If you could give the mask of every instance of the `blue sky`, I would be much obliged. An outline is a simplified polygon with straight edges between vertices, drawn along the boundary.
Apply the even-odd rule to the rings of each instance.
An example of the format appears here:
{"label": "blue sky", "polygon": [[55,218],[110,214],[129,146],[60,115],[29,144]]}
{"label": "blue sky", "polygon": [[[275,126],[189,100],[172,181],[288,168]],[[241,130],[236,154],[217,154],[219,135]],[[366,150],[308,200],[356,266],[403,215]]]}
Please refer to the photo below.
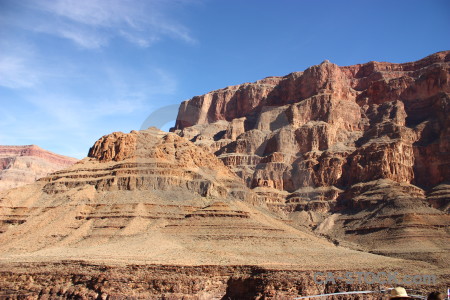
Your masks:
{"label": "blue sky", "polygon": [[51,151],[79,158],[86,156],[88,149],[99,137],[114,131],[129,131],[139,129],[148,116],[158,109],[225,86],[255,81],[268,76],[282,76],[294,71],[301,71],[326,59],[339,65],[348,65],[370,61],[406,62],[416,60],[438,51],[450,49],[450,1],[381,0],[377,1],[245,0],[0,0],[0,144],[13,145],[36,144]]}

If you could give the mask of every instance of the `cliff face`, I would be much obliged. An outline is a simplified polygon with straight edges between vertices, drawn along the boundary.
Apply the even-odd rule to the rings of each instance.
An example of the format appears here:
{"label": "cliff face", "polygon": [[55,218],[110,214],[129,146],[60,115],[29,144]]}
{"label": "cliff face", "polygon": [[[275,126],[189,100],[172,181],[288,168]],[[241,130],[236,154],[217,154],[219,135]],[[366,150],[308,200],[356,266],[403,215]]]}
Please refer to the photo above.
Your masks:
{"label": "cliff face", "polygon": [[[268,211],[254,193],[212,153],[180,136],[154,129],[128,133],[115,133],[102,137],[91,149],[89,157],[67,169],[56,172],[30,185],[0,193],[0,252],[6,261],[21,261],[25,256],[31,261],[39,261],[42,256],[50,260],[81,259],[92,262],[110,260],[120,263],[127,262],[168,265],[241,265],[245,264],[263,266],[303,265],[313,269],[324,267],[330,268],[348,266],[354,268],[365,265],[369,259],[381,265],[387,264],[394,260],[336,247],[330,242],[291,227],[284,220]],[[327,254],[341,258],[338,263],[326,259]],[[317,253],[324,257],[312,259]]]}
{"label": "cliff face", "polygon": [[28,146],[0,146],[0,191],[16,187],[30,183],[55,171],[63,169],[70,166],[78,161],[77,159],[56,154],[42,149],[35,145],[30,145]]}
{"label": "cliff face", "polygon": [[[29,297],[119,299],[127,297],[154,299],[289,299],[299,296],[341,291],[384,289],[386,285],[347,283],[340,279],[334,284],[321,284],[313,281],[314,272],[333,272],[337,277],[349,272],[397,272],[404,275],[419,274],[435,274],[438,281],[429,286],[406,282],[404,286],[422,291],[443,288],[449,285],[449,165],[449,97],[449,52],[441,52],[414,63],[401,64],[371,63],[341,68],[327,61],[306,70],[283,77],[270,77],[254,83],[231,87],[200,96],[182,104],[174,132],[166,133],[154,128],[127,133],[116,132],[102,137],[92,147],[87,158],[72,166],[40,179],[33,184],[0,193],[0,297],[21,298]],[[374,299],[382,299],[383,295],[369,295]]]}
{"label": "cliff face", "polygon": [[[181,105],[174,131],[205,143],[205,139],[210,139],[220,158],[228,154],[251,155],[266,157],[276,152],[288,153],[292,160],[313,158],[312,164],[317,171],[300,164],[299,169],[311,179],[305,184],[295,172],[288,170],[284,180],[279,176],[269,176],[263,172],[252,172],[243,177],[255,187],[259,182],[290,192],[306,185],[323,186],[339,185],[346,186],[363,181],[386,178],[399,182],[409,182],[424,188],[430,188],[449,178],[449,94],[450,90],[449,75],[449,52],[440,52],[414,63],[396,64],[372,62],[348,67],[340,67],[327,61],[301,72],[292,73],[284,77],[272,77],[249,84],[230,87],[192,98]],[[202,134],[200,126],[220,122],[221,126],[217,127],[217,132],[208,132],[209,136]],[[326,176],[323,171],[333,169],[334,176]],[[335,157],[335,166],[329,166],[330,156]],[[220,131],[226,133],[219,137]]]}
{"label": "cliff face", "polygon": [[[210,149],[231,169],[274,211],[287,216],[299,227],[308,226],[322,234],[375,251],[392,253],[384,237],[398,225],[398,248],[407,250],[412,241],[434,244],[428,250],[432,252],[449,248],[444,243],[448,236],[450,192],[447,184],[450,179],[450,75],[450,51],[435,53],[417,62],[398,64],[377,62],[341,67],[327,61],[301,72],[295,72],[283,77],[275,77],[218,90],[183,102],[180,108],[174,132]],[[344,217],[336,218],[336,213]]]}
{"label": "cliff face", "polygon": [[[375,272],[388,270],[395,265],[395,270],[405,274],[409,271],[430,270],[440,276],[445,276],[446,272],[429,263],[401,260],[340,247],[328,240],[291,226],[291,220],[268,211],[265,202],[207,148],[199,146],[173,133],[167,133],[154,129],[128,133],[114,133],[103,137],[91,148],[89,157],[64,170],[56,172],[30,185],[0,193],[0,276],[1,296],[17,298],[39,296],[64,298],[83,297],[109,299],[134,296],[149,299],[169,298],[174,299],[253,299],[264,297],[271,299],[288,299],[306,293],[312,294],[335,290],[335,287],[321,285],[313,281],[314,272],[332,271],[342,274],[349,270],[370,270]],[[376,286],[338,283],[341,289],[375,288]],[[274,154],[274,161],[281,158]]]}

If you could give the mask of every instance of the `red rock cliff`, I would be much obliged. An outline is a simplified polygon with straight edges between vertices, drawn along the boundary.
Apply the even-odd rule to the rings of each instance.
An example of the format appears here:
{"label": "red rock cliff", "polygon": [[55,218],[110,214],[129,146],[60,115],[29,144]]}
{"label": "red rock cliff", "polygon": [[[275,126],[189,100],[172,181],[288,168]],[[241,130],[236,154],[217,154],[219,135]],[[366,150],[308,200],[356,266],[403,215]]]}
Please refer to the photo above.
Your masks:
{"label": "red rock cliff", "polygon": [[[207,145],[253,189],[260,187],[289,192],[292,199],[302,199],[298,196],[306,188],[333,190],[331,198],[318,191],[321,199],[335,200],[340,191],[358,183],[388,178],[394,182],[412,184],[427,190],[450,179],[449,79],[450,51],[443,51],[414,62],[398,64],[383,62],[373,62],[343,67],[325,61],[302,72],[295,72],[283,77],[270,77],[259,81],[226,88],[195,97],[181,104],[174,132],[190,138],[197,143]],[[286,197],[276,202],[286,203]]]}
{"label": "red rock cliff", "polygon": [[21,146],[0,146],[0,191],[30,183],[55,171],[60,170],[72,165],[79,160],[77,159],[56,154],[45,150],[35,145]]}
{"label": "red rock cliff", "polygon": [[[349,245],[357,244],[365,249],[389,255],[432,261],[444,264],[445,258],[435,254],[448,252],[448,237],[450,202],[450,107],[450,51],[443,51],[414,62],[400,64],[377,62],[341,67],[327,61],[301,72],[295,72],[283,77],[272,77],[252,83],[230,87],[192,98],[181,105],[174,131],[200,145],[207,146],[250,187],[269,208],[288,217],[299,227],[309,226],[317,232]],[[395,237],[395,245],[389,241]]]}

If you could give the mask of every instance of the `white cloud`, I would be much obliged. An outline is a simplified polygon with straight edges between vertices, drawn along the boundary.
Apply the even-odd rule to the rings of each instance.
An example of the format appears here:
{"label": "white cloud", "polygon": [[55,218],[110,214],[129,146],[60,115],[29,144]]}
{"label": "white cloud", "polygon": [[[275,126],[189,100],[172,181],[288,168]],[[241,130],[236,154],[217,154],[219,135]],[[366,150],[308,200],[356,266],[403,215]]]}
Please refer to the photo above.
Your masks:
{"label": "white cloud", "polygon": [[98,33],[87,30],[68,24],[63,24],[57,28],[52,27],[48,27],[44,29],[40,29],[44,32],[55,34],[63,38],[69,39],[78,45],[84,48],[100,48],[104,46],[108,43],[108,38],[105,36]]}
{"label": "white cloud", "polygon": [[31,89],[44,83],[50,79],[66,78],[68,73],[73,69],[71,62],[55,60],[47,55],[46,53],[40,54],[38,49],[33,45],[26,41],[20,41],[19,40],[0,40],[0,87],[5,87],[18,90],[23,89]]}
{"label": "white cloud", "polygon": [[131,114],[143,109],[148,109],[152,100],[157,97],[174,93],[176,91],[177,83],[176,79],[168,72],[162,69],[153,69],[152,72],[147,73],[148,78],[143,78],[135,77],[126,70],[111,67],[106,70],[106,75],[103,79],[102,86],[110,87],[110,91],[104,89],[101,94],[94,94],[86,98],[78,96],[63,94],[55,94],[44,89],[34,88],[32,94],[28,94],[25,99],[36,107],[43,113],[57,120],[59,125],[72,129],[83,129],[91,123],[100,120],[105,117]]}
{"label": "white cloud", "polygon": [[36,2],[29,2],[28,6],[34,10],[43,12],[48,16],[38,21],[39,25],[34,23],[33,30],[61,37],[69,40],[84,48],[100,48],[108,44],[109,40],[115,36],[123,37],[130,42],[142,47],[147,47],[166,36],[190,43],[196,42],[187,28],[172,18],[167,11],[173,9],[187,1],[159,0],[138,1],[134,0],[44,0]]}
{"label": "white cloud", "polygon": [[59,64],[46,64],[47,61],[42,56],[24,51],[14,51],[14,49],[0,48],[4,52],[0,56],[0,87],[4,87],[17,90],[29,90],[40,86],[51,80],[71,77],[67,74],[74,68],[70,63],[58,61]]}
{"label": "white cloud", "polygon": [[33,86],[39,82],[39,74],[35,72],[29,72],[31,71],[28,66],[28,62],[26,62],[24,58],[16,56],[11,56],[8,55],[4,56],[0,56],[0,86],[4,86],[10,88],[28,88]]}
{"label": "white cloud", "polygon": [[[8,118],[0,114],[0,144],[26,144],[35,143],[43,146],[50,144],[60,147],[62,153],[79,156],[100,136],[113,130],[138,129],[142,120],[151,108],[159,105],[177,91],[177,81],[172,74],[147,57],[133,60],[126,57],[119,59],[104,55],[115,51],[78,51],[68,43],[60,43],[65,40],[85,49],[99,49],[109,46],[112,39],[121,39],[143,48],[151,46],[163,39],[170,38],[187,43],[195,43],[188,29],[174,19],[170,9],[177,5],[189,2],[177,0],[145,0],[141,1],[121,0],[51,0],[28,0],[18,1],[10,0],[15,9],[0,11],[0,27],[5,29],[0,32],[0,102],[9,114],[13,114],[15,118]],[[148,52],[140,49],[127,52],[137,55]],[[53,35],[64,40],[54,39]],[[52,150],[58,152],[58,147]]]}
{"label": "white cloud", "polygon": [[31,96],[26,100],[37,108],[43,114],[54,120],[59,127],[68,130],[83,130],[89,128],[93,123],[101,121],[105,117],[117,115],[125,115],[130,114],[144,107],[145,103],[142,99],[116,99],[108,100],[82,99],[70,98],[66,96],[54,95],[44,93],[33,96]]}

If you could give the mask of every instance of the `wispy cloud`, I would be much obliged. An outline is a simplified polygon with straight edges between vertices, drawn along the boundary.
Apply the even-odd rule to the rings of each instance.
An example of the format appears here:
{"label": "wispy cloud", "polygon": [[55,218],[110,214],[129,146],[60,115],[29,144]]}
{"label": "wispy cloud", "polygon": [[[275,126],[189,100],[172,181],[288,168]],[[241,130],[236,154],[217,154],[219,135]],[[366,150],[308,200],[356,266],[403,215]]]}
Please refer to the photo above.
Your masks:
{"label": "wispy cloud", "polygon": [[36,66],[36,56],[35,58],[33,47],[26,43],[15,43],[10,41],[0,40],[0,49],[1,53],[0,58],[0,86],[2,86],[14,89],[21,88],[29,88],[39,83],[43,74],[43,70],[38,69]]}
{"label": "wispy cloud", "polygon": [[169,73],[161,69],[155,69],[150,73],[146,75],[150,78],[132,79],[126,79],[126,71],[122,70],[125,75],[116,69],[111,68],[108,71],[103,83],[105,87],[110,86],[111,90],[102,92],[101,94],[94,93],[86,98],[73,95],[61,94],[57,94],[35,88],[32,95],[27,95],[26,100],[45,114],[55,119],[60,125],[73,130],[82,130],[87,128],[92,122],[97,121],[105,117],[131,114],[139,110],[148,109],[154,99],[159,96],[173,93],[176,89],[177,83],[176,79]]}
{"label": "wispy cloud", "polygon": [[37,47],[26,41],[22,41],[10,39],[0,40],[0,87],[5,87],[18,90],[23,89],[27,90],[38,86],[51,79],[66,78],[69,71],[73,68],[69,62],[60,60],[56,61],[45,53],[41,53]]}
{"label": "wispy cloud", "polygon": [[0,56],[0,85],[11,88],[25,88],[30,87],[36,84],[39,80],[37,73],[30,73],[27,67],[26,68],[27,63],[20,57],[14,56]]}
{"label": "wispy cloud", "polygon": [[38,144],[44,147],[49,144],[50,150],[80,157],[98,137],[112,131],[138,129],[148,112],[160,106],[177,92],[177,78],[168,68],[152,58],[152,51],[163,51],[168,44],[157,43],[166,38],[186,46],[196,42],[189,31],[176,17],[175,11],[184,5],[198,0],[27,0],[20,1],[0,0],[6,4],[0,11],[0,96],[4,114],[0,114],[0,144]]}
{"label": "wispy cloud", "polygon": [[137,1],[133,0],[43,0],[35,2],[27,2],[28,7],[45,14],[44,22],[32,26],[34,30],[68,39],[82,47],[94,49],[104,47],[112,38],[121,37],[141,47],[148,47],[166,36],[189,43],[197,42],[192,36],[187,28],[171,17],[168,11],[188,1],[158,0]]}
{"label": "wispy cloud", "polygon": [[83,130],[88,128],[92,125],[94,121],[98,121],[107,116],[124,115],[131,113],[142,107],[144,103],[138,100],[124,100],[96,101],[89,105],[83,99],[70,98],[66,96],[45,94],[28,97],[28,102],[38,109],[43,114],[55,122],[60,128],[64,128],[67,130]]}

